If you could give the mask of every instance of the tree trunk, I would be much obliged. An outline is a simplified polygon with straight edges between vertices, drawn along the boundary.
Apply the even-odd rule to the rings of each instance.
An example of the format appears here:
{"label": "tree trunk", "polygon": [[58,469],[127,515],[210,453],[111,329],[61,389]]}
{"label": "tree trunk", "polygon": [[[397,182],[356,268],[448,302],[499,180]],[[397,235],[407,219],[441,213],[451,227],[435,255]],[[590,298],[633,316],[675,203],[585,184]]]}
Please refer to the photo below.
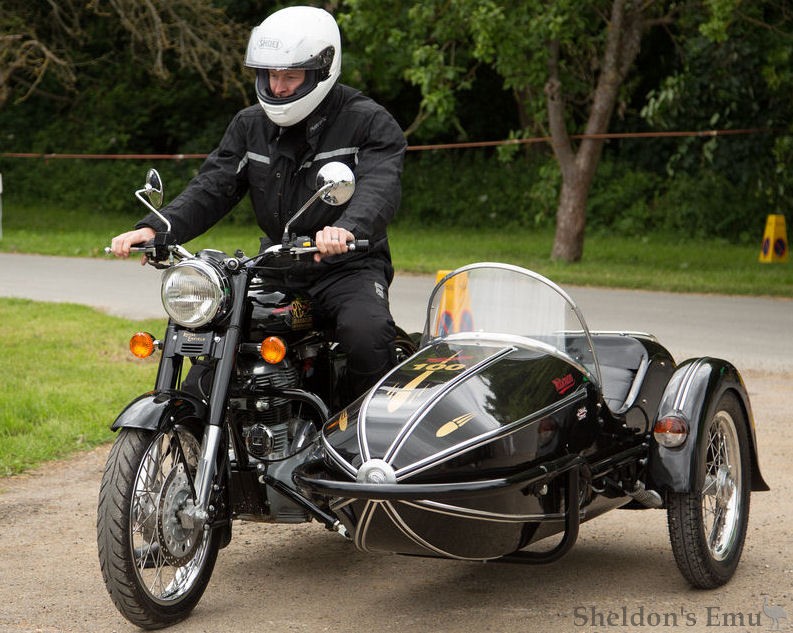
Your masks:
{"label": "tree trunk", "polygon": [[583,256],[584,236],[586,221],[586,207],[591,181],[598,163],[594,163],[594,168],[583,169],[575,167],[569,171],[569,175],[563,178],[556,218],[556,227],[551,259],[569,262],[579,262]]}
{"label": "tree trunk", "polygon": [[[573,262],[579,261],[583,257],[587,201],[592,181],[600,160],[604,141],[600,139],[584,138],[575,152],[566,128],[565,109],[559,70],[559,42],[550,42],[549,47],[549,79],[545,87],[552,147],[562,173],[562,184],[557,212],[556,231],[551,255],[552,259]],[[585,130],[588,135],[603,134],[607,132],[620,87],[638,52],[643,26],[641,8],[626,16],[625,9],[626,0],[614,0],[607,30],[606,45],[600,65],[601,70],[594,93],[592,105]]]}

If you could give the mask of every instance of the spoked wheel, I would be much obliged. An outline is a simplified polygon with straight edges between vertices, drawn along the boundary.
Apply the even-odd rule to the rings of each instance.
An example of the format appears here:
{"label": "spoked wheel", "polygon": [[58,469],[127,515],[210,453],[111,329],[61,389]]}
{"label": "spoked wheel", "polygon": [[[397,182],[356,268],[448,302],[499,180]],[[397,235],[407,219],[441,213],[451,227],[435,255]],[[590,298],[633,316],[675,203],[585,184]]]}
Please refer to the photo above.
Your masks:
{"label": "spoked wheel", "polygon": [[721,586],[731,578],[739,562],[746,534],[750,499],[750,448],[748,438],[746,417],[736,397],[728,392],[719,401],[712,417],[706,425],[699,439],[699,470],[696,474],[693,492],[672,494],[669,499],[668,524],[673,553],[681,573],[695,587],[706,589]]}
{"label": "spoked wheel", "polygon": [[119,611],[134,624],[149,629],[164,627],[185,618],[195,606],[202,595],[211,576],[219,548],[220,530],[204,530],[200,522],[190,522],[181,514],[192,497],[192,482],[200,454],[200,441],[197,435],[185,426],[178,425],[166,433],[122,428],[108,458],[100,489],[97,524],[99,557],[105,584]]}

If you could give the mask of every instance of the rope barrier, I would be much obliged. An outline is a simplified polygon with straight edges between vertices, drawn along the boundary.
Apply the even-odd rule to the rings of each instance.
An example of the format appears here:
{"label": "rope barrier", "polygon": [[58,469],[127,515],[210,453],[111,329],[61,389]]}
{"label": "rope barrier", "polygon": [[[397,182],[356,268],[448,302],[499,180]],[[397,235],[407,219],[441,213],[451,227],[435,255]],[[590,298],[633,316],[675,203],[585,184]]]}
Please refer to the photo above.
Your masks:
{"label": "rope barrier", "polygon": [[[29,158],[49,160],[54,159],[148,160],[176,160],[203,159],[207,157],[206,153],[182,154],[87,154],[65,153],[27,153],[1,152],[0,158]],[[766,129],[739,129],[735,130],[676,131],[662,132],[638,132],[571,135],[572,139],[578,140],[589,139],[601,140],[624,139],[639,139],[673,137],[712,137],[768,133],[774,131]],[[407,151],[420,151],[479,148],[526,144],[547,143],[551,141],[551,137],[543,136],[530,138],[454,143],[448,143],[408,146]]]}

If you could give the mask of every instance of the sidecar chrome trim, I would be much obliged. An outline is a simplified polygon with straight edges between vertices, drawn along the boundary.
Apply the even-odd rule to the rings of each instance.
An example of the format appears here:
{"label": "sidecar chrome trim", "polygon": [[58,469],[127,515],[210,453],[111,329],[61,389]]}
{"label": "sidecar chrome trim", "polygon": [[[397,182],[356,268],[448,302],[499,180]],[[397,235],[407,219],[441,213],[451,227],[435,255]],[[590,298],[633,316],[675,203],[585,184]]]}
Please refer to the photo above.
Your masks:
{"label": "sidecar chrome trim", "polygon": [[427,500],[421,501],[400,501],[400,503],[427,511],[465,519],[504,523],[519,523],[564,520],[566,513],[518,514],[507,514],[491,512],[436,502]]}
{"label": "sidecar chrome trim", "polygon": [[525,417],[515,421],[508,425],[480,435],[423,459],[396,470],[397,481],[401,481],[463,454],[475,449],[496,439],[501,439],[520,431],[535,421],[541,419],[567,407],[579,400],[584,400],[587,396],[586,388],[582,386],[570,395],[548,406]]}
{"label": "sidecar chrome trim", "polygon": [[[357,434],[360,454],[363,462],[371,459],[368,443],[366,440],[365,426],[366,414],[370,403],[375,394],[383,383],[395,372],[399,369],[401,365],[397,365],[385,374],[370,390],[366,396],[358,412],[357,423]],[[353,476],[357,475],[357,470],[350,466],[353,470]]]}
{"label": "sidecar chrome trim", "polygon": [[357,473],[357,469],[344,459],[328,441],[324,434],[321,434],[321,441],[328,455],[335,463],[335,464],[341,468],[355,480]]}
{"label": "sidecar chrome trim", "polygon": [[413,531],[390,501],[382,504],[385,512],[391,520],[396,528],[406,537],[421,547],[447,558],[461,560],[481,561],[488,560],[493,557],[467,557],[456,555],[435,546],[425,540]]}
{"label": "sidecar chrome trim", "polygon": [[694,382],[695,375],[704,363],[706,359],[700,358],[688,366],[681,381],[681,382],[673,407],[675,411],[683,411],[689,396],[689,393]]}
{"label": "sidecar chrome trim", "polygon": [[376,509],[379,504],[372,501],[367,501],[361,513],[361,517],[356,528],[354,541],[355,547],[361,551],[370,552],[366,545],[366,537],[371,521]]}
{"label": "sidecar chrome trim", "polygon": [[[439,341],[450,342],[462,341],[470,345],[503,345],[508,344],[515,349],[528,349],[534,351],[539,351],[560,359],[571,365],[597,385],[601,384],[600,379],[588,368],[571,356],[548,344],[530,337],[523,337],[512,334],[496,334],[485,332],[461,332],[433,339],[431,343]],[[568,330],[567,334],[574,334]]]}
{"label": "sidecar chrome trim", "polygon": [[462,371],[440,387],[436,397],[422,404],[405,423],[383,456],[384,460],[391,463],[407,440],[429,411],[450,391],[473,375],[477,374],[480,370],[493,364],[502,358],[514,352],[517,348],[510,346],[501,349],[481,361]]}

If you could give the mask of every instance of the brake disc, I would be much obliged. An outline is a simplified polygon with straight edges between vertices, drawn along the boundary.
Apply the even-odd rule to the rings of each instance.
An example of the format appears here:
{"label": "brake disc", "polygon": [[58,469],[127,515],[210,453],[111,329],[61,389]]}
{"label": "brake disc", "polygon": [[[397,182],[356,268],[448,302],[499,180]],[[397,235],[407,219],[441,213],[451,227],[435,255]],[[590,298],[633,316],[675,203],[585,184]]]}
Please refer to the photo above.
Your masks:
{"label": "brake disc", "polygon": [[177,567],[182,566],[190,562],[203,539],[203,526],[198,522],[191,528],[184,527],[179,516],[180,512],[186,508],[188,503],[192,498],[192,490],[183,464],[178,464],[169,474],[164,482],[160,497],[157,525],[159,540],[165,560],[171,565]]}

